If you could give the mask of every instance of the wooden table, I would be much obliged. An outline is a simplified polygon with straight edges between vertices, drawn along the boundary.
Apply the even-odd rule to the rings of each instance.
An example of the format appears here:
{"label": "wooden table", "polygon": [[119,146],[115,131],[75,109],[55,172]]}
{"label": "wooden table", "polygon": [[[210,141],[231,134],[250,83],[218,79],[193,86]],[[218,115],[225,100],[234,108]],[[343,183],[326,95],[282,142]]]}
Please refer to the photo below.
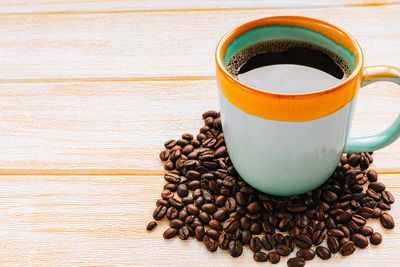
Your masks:
{"label": "wooden table", "polygon": [[[163,184],[163,168],[157,157],[165,139],[178,137],[183,132],[195,133],[202,123],[200,114],[207,109],[218,109],[213,55],[218,39],[230,28],[248,20],[270,15],[289,14],[309,16],[329,21],[351,32],[359,41],[364,50],[367,65],[382,64],[400,65],[400,2],[371,0],[284,1],[198,0],[133,1],[123,0],[55,0],[21,1],[3,0],[0,4],[0,197],[0,263],[5,266],[20,265],[83,265],[226,266],[255,264],[248,249],[239,259],[233,259],[225,252],[210,254],[197,241],[163,240],[161,236],[167,224],[162,222],[151,235],[145,231]],[[352,131],[354,135],[373,134],[387,127],[400,111],[400,89],[390,83],[378,83],[361,90]],[[336,255],[329,261],[313,260],[308,266],[332,265],[347,266],[400,266],[400,205],[397,201],[391,211],[397,223],[396,230],[382,230],[378,222],[372,222],[375,229],[383,233],[384,241],[380,246],[364,249],[346,258]],[[373,168],[379,171],[379,176],[400,202],[400,139],[390,146],[375,153]]]}

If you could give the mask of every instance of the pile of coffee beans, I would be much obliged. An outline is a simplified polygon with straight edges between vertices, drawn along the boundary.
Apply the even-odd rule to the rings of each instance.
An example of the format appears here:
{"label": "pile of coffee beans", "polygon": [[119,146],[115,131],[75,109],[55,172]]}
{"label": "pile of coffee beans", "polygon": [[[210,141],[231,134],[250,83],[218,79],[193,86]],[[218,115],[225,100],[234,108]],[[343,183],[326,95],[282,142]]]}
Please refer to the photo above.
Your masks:
{"label": "pile of coffee beans", "polygon": [[[282,256],[287,256],[297,249],[296,256],[287,261],[288,266],[304,266],[306,261],[312,260],[316,255],[324,260],[330,259],[332,253],[339,253],[344,256],[350,255],[358,248],[364,248],[370,244],[377,245],[382,242],[382,235],[366,224],[368,218],[379,218],[383,228],[391,229],[395,227],[394,219],[387,212],[394,201],[394,197],[378,179],[377,172],[368,168],[373,161],[372,152],[354,153],[343,155],[334,173],[323,185],[309,193],[291,197],[281,197],[269,195],[258,191],[247,184],[236,172],[229,157],[224,140],[219,113],[211,110],[203,113],[204,125],[196,137],[188,133],[183,134],[181,139],[165,141],[165,149],[159,155],[167,172],[164,176],[166,182],[153,214],[154,220],[160,220],[166,217],[169,221],[170,226],[162,236],[167,239],[177,236],[183,241],[193,237],[204,244],[207,250],[214,252],[219,249],[228,250],[232,257],[238,257],[242,254],[244,246],[248,246],[254,253],[254,261],[277,264]],[[147,225],[148,232],[156,227],[157,223],[153,221]]]}

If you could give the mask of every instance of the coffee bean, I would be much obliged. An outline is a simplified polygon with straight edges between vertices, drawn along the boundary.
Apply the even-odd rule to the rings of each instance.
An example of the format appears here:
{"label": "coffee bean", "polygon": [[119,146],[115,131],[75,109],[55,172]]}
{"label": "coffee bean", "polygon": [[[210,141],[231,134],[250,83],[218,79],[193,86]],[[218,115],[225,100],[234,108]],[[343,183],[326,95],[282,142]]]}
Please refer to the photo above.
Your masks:
{"label": "coffee bean", "polygon": [[203,226],[197,226],[195,229],[195,236],[198,241],[203,241],[203,239],[205,235],[205,230]]}
{"label": "coffee bean", "polygon": [[330,258],[331,257],[331,253],[330,250],[323,246],[318,246],[316,249],[316,253],[322,260],[326,260]]}
{"label": "coffee bean", "polygon": [[153,221],[150,221],[147,226],[146,229],[148,231],[152,231],[157,225],[157,223]]}
{"label": "coffee bean", "polygon": [[369,170],[367,173],[367,175],[369,182],[376,182],[378,179],[376,171],[372,170]]}
{"label": "coffee bean", "polygon": [[176,141],[174,140],[169,140],[164,143],[165,148],[170,149],[176,145]]}
{"label": "coffee bean", "polygon": [[169,203],[174,207],[178,209],[182,209],[184,206],[182,202],[181,201],[181,200],[174,198],[169,198]]}
{"label": "coffee bean", "polygon": [[301,267],[305,265],[305,259],[304,259],[300,257],[293,257],[295,258],[291,258],[287,261],[287,265],[290,267]]}
{"label": "coffee bean", "polygon": [[163,219],[166,213],[167,209],[167,207],[162,205],[159,206],[155,209],[153,213],[153,217],[155,220],[159,220]]}
{"label": "coffee bean", "polygon": [[213,110],[211,110],[204,112],[202,115],[203,119],[207,118],[208,117],[216,118],[218,114],[217,112]]}
{"label": "coffee bean", "polygon": [[361,248],[365,248],[367,247],[369,243],[365,236],[361,235],[362,234],[355,233],[352,237],[352,239],[351,239],[357,247]]}
{"label": "coffee bean", "polygon": [[178,215],[178,219],[183,220],[181,221],[185,221],[189,214],[187,213],[186,209],[181,209],[183,210],[179,211]]}
{"label": "coffee bean", "polygon": [[174,207],[170,207],[167,209],[166,216],[169,220],[171,220],[176,219],[178,216],[178,210]]}
{"label": "coffee bean", "polygon": [[[189,191],[190,190],[194,190],[198,189],[202,190],[200,188],[200,181],[196,180],[192,180],[194,181],[190,181],[188,184]],[[192,196],[195,198],[195,195]],[[202,192],[201,193],[202,195]]]}
{"label": "coffee bean", "polygon": [[260,223],[259,222],[255,222],[250,225],[250,230],[252,234],[260,234],[262,230],[262,227]]}
{"label": "coffee bean", "polygon": [[224,231],[231,233],[235,231],[239,228],[240,223],[237,219],[233,218],[229,218],[224,222],[223,227]]}
{"label": "coffee bean", "polygon": [[374,209],[373,207],[373,212],[371,216],[373,218],[379,218],[381,216],[382,212],[382,210],[380,208],[376,207]]}
{"label": "coffee bean", "polygon": [[368,196],[372,198],[376,201],[377,201],[381,200],[381,196],[376,192],[372,189],[367,189],[367,191],[366,192]]}
{"label": "coffee bean", "polygon": [[327,235],[331,235],[339,238],[345,237],[345,234],[343,233],[344,232],[338,229],[329,229],[327,233],[329,234]]}
{"label": "coffee bean", "polygon": [[214,219],[209,222],[209,226],[216,230],[221,231],[223,229],[221,223],[217,220]]}
{"label": "coffee bean", "polygon": [[218,243],[213,239],[209,236],[207,235],[205,235],[202,241],[203,241],[204,244],[208,251],[209,250],[211,252],[215,252],[218,248]]}
{"label": "coffee bean", "polygon": [[220,232],[214,229],[211,228],[206,231],[206,235],[210,236],[212,238],[217,241],[218,241],[219,235],[220,237]]}
{"label": "coffee bean", "polygon": [[232,235],[232,240],[237,241],[242,241],[242,231],[239,229],[237,229]]}
{"label": "coffee bean", "polygon": [[360,215],[359,215],[356,214],[352,216],[352,221],[354,221],[357,225],[362,226],[366,224],[366,222],[365,218]]}
{"label": "coffee bean", "polygon": [[350,255],[354,253],[356,247],[354,243],[355,242],[349,241],[348,241],[342,245],[341,246],[341,247],[339,251],[342,256],[346,256]]}
{"label": "coffee bean", "polygon": [[280,255],[278,253],[274,252],[270,252],[268,255],[268,261],[269,259],[270,263],[275,264],[279,263],[280,259]]}
{"label": "coffee bean", "polygon": [[291,253],[291,249],[286,245],[282,244],[278,244],[276,248],[276,252],[281,256],[287,256]]}
{"label": "coffee bean", "polygon": [[268,234],[267,234],[261,239],[263,247],[267,250],[271,250],[275,248],[276,243],[274,237],[272,235]]}
{"label": "coffee bean", "polygon": [[168,207],[169,206],[169,202],[163,199],[159,199],[156,201],[156,205],[157,207],[160,206],[164,206]]}
{"label": "coffee bean", "polygon": [[164,239],[170,239],[178,235],[178,231],[179,233],[178,229],[174,228],[168,228],[168,229],[164,231],[163,235]]}
{"label": "coffee bean", "polygon": [[182,221],[178,219],[174,219],[170,221],[170,226],[173,228],[179,229],[180,228],[186,224]]}
{"label": "coffee bean", "polygon": [[385,190],[385,185],[383,183],[379,182],[373,182],[369,184],[368,188],[373,189],[375,192],[380,193]]}
{"label": "coffee bean", "polygon": [[235,210],[237,206],[236,204],[236,200],[232,197],[228,197],[230,198],[227,198],[225,205],[225,208],[229,211],[231,212]]}
{"label": "coffee bean", "polygon": [[164,175],[165,182],[166,181],[170,183],[179,183],[181,180],[180,176],[177,174],[170,172],[169,172]]}
{"label": "coffee bean", "polygon": [[258,237],[253,237],[255,238],[251,238],[249,244],[251,250],[255,252],[256,252],[260,251],[262,246],[261,239]]}
{"label": "coffee bean", "polygon": [[169,157],[169,151],[165,150],[165,151],[160,152],[159,156],[162,161],[167,161]]}
{"label": "coffee bean", "polygon": [[186,205],[193,204],[194,202],[193,198],[189,196],[185,197],[184,196],[181,200],[184,205]]}
{"label": "coffee bean", "polygon": [[332,236],[328,236],[327,244],[329,249],[332,253],[335,253],[339,251],[340,247],[340,245],[336,237]]}
{"label": "coffee bean", "polygon": [[193,170],[189,170],[186,174],[187,179],[190,180],[194,180],[199,179],[201,175],[200,172]]}
{"label": "coffee bean", "polygon": [[261,210],[261,206],[259,202],[251,202],[251,203],[247,205],[247,209],[250,214],[254,214],[260,211]]}
{"label": "coffee bean", "polygon": [[229,244],[229,252],[232,257],[238,257],[242,254],[243,250],[243,246],[241,242],[239,241],[231,241]]}
{"label": "coffee bean", "polygon": [[222,207],[224,206],[226,201],[226,197],[222,195],[218,195],[220,196],[217,196],[215,200],[215,205],[216,203],[217,207]]}
{"label": "coffee bean", "polygon": [[188,196],[189,191],[188,190],[188,186],[185,184],[179,184],[177,190],[178,195],[182,198]]}
{"label": "coffee bean", "polygon": [[179,238],[182,240],[187,240],[189,237],[189,230],[187,226],[184,226],[180,228],[178,232]]}
{"label": "coffee bean", "polygon": [[344,223],[348,221],[352,218],[352,212],[348,210],[345,211],[336,216],[335,221],[336,219],[336,222],[340,223]]}
{"label": "coffee bean", "polygon": [[356,153],[351,154],[348,158],[348,162],[352,167],[356,167],[358,165],[361,158],[361,155]]}
{"label": "coffee bean", "polygon": [[311,249],[301,249],[297,251],[296,256],[299,257],[300,257],[307,261],[312,260],[315,256],[315,251]]}
{"label": "coffee bean", "polygon": [[215,213],[214,211],[213,218],[221,222],[225,220],[228,216],[228,214],[227,210],[217,210]]}
{"label": "coffee bean", "polygon": [[340,247],[344,245],[346,243],[350,241],[348,238],[344,237],[345,238],[341,238],[339,242]]}
{"label": "coffee bean", "polygon": [[211,218],[208,213],[204,212],[200,212],[198,216],[200,220],[204,225],[208,225],[211,220]]}
{"label": "coffee bean", "polygon": [[312,244],[317,245],[321,244],[323,240],[324,240],[326,235],[324,231],[323,230],[319,230],[315,232],[314,232],[312,236]]}
{"label": "coffee bean", "polygon": [[369,226],[365,225],[363,226],[359,229],[360,234],[362,234],[364,236],[369,236],[373,234],[373,228]]}
{"label": "coffee bean", "polygon": [[173,197],[174,197],[174,193],[167,189],[166,189],[162,191],[161,196],[163,199],[167,200]]}
{"label": "coffee bean", "polygon": [[268,259],[268,254],[267,254],[263,252],[255,252],[253,256],[253,259],[258,262],[266,262]]}
{"label": "coffee bean", "polygon": [[208,204],[203,204],[201,208],[204,211],[210,214],[214,213],[215,212],[219,209],[218,208],[215,204],[206,203]]}
{"label": "coffee bean", "polygon": [[382,241],[382,237],[380,233],[376,232],[375,232],[371,235],[370,240],[371,244],[375,245],[379,245]]}
{"label": "coffee bean", "polygon": [[310,238],[304,235],[299,235],[295,237],[294,240],[296,244],[299,248],[307,249],[310,248],[313,242],[312,241]]}
{"label": "coffee bean", "polygon": [[387,191],[384,191],[381,193],[383,201],[387,204],[393,204],[395,200],[393,194],[392,196],[391,192]]}
{"label": "coffee bean", "polygon": [[395,223],[391,215],[387,213],[382,213],[382,215],[380,217],[380,221],[383,227],[387,229],[393,229],[395,225]]}
{"label": "coffee bean", "polygon": [[250,240],[252,237],[252,235],[250,231],[246,230],[245,230],[243,231],[242,232],[242,244],[245,245],[245,244],[249,244]]}
{"label": "coffee bean", "polygon": [[338,199],[338,197],[334,192],[330,191],[325,191],[322,195],[322,197],[326,202],[330,204],[334,202]]}
{"label": "coffee bean", "polygon": [[374,212],[372,208],[366,207],[361,207],[357,213],[363,217],[366,218],[366,219],[371,217],[372,216]]}

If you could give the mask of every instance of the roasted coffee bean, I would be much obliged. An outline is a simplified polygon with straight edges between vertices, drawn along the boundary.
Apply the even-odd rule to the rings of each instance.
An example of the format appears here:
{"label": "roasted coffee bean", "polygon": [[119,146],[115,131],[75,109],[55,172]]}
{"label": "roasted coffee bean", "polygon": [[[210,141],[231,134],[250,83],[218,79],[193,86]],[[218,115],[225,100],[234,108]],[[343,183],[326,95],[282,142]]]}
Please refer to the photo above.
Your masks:
{"label": "roasted coffee bean", "polygon": [[152,231],[157,225],[157,223],[153,221],[150,221],[147,226],[146,229],[148,231]]}
{"label": "roasted coffee bean", "polygon": [[342,245],[341,246],[340,250],[339,251],[342,256],[346,256],[350,255],[354,253],[356,247],[353,241],[348,241]]}
{"label": "roasted coffee bean", "polygon": [[168,200],[173,197],[174,197],[174,193],[167,189],[166,189],[162,191],[161,196],[163,199]]}
{"label": "roasted coffee bean", "polygon": [[232,235],[232,240],[237,241],[242,241],[242,231],[238,228]]}
{"label": "roasted coffee bean", "polygon": [[382,241],[382,237],[380,233],[376,232],[375,232],[371,235],[370,240],[371,244],[375,245],[379,245]]}
{"label": "roasted coffee bean", "polygon": [[282,244],[278,244],[276,247],[276,252],[281,256],[288,256],[291,252],[291,248],[290,250],[289,246]]}
{"label": "roasted coffee bean", "polygon": [[296,237],[294,236],[300,235],[300,231],[299,227],[295,227],[297,226],[293,227],[289,230],[289,235],[292,237]]}
{"label": "roasted coffee bean", "polygon": [[322,195],[322,197],[326,202],[330,204],[334,202],[338,199],[338,197],[334,192],[330,191],[325,191]]}
{"label": "roasted coffee bean", "polygon": [[184,226],[180,228],[178,232],[179,238],[182,240],[187,240],[189,237],[189,228],[186,226]]}
{"label": "roasted coffee bean", "polygon": [[369,226],[365,225],[363,226],[359,229],[359,233],[363,235],[364,236],[369,236],[373,234],[373,228]]}
{"label": "roasted coffee bean", "polygon": [[177,190],[178,195],[182,198],[188,196],[189,191],[188,190],[188,186],[185,184],[179,184]]}
{"label": "roasted coffee bean", "polygon": [[246,202],[245,195],[241,192],[237,192],[235,195],[235,199],[238,205],[243,206],[247,203]]}
{"label": "roasted coffee bean", "polygon": [[[215,201],[215,197],[214,196],[209,190],[205,189],[203,191],[203,196],[206,202],[209,203],[213,203]],[[212,206],[211,208],[213,209]]]}
{"label": "roasted coffee bean", "polygon": [[380,221],[383,227],[387,229],[393,229],[395,225],[395,223],[391,215],[387,213],[382,213],[382,215],[380,217]]}
{"label": "roasted coffee bean", "polygon": [[276,242],[273,236],[269,234],[267,234],[261,239],[263,247],[267,250],[271,250],[275,248],[276,244]]}
{"label": "roasted coffee bean", "polygon": [[369,170],[367,173],[367,175],[369,182],[377,182],[378,179],[376,171],[373,170]]}
{"label": "roasted coffee bean", "polygon": [[212,238],[216,241],[218,241],[219,235],[220,237],[220,232],[214,229],[211,228],[206,231],[206,235],[210,236]]}
{"label": "roasted coffee bean", "polygon": [[170,221],[170,226],[173,228],[179,229],[180,228],[186,224],[182,221],[178,219],[174,219]]}
{"label": "roasted coffee bean", "polygon": [[263,252],[255,252],[253,256],[253,259],[258,262],[266,262],[268,259],[268,254],[267,254]]}
{"label": "roasted coffee bean", "polygon": [[376,192],[372,189],[367,189],[366,194],[370,197],[374,199],[376,201],[377,201],[381,200],[381,196]]}
{"label": "roasted coffee bean", "polygon": [[174,198],[169,198],[169,201],[170,205],[178,209],[182,209],[184,206],[182,202],[181,201],[181,200]]}
{"label": "roasted coffee bean", "polygon": [[170,183],[178,183],[182,180],[181,179],[179,175],[172,172],[169,172],[164,175],[165,182],[166,181]]}
{"label": "roasted coffee bean", "polygon": [[195,170],[189,170],[186,174],[186,178],[189,180],[194,180],[199,179],[201,175],[200,172],[199,172]]}
{"label": "roasted coffee bean", "polygon": [[365,248],[367,247],[369,243],[366,237],[361,234],[357,233],[355,233],[352,237],[352,239],[351,239],[357,247],[361,248]]}
{"label": "roasted coffee bean", "polygon": [[292,221],[291,220],[287,218],[283,218],[279,223],[278,226],[279,230],[285,232],[288,230],[291,225]]}
{"label": "roasted coffee bean", "polygon": [[178,235],[178,231],[179,233],[178,229],[174,228],[168,228],[168,229],[164,231],[163,235],[164,239],[170,239]]}
{"label": "roasted coffee bean", "polygon": [[159,156],[162,161],[167,161],[169,157],[169,151],[165,150],[165,151],[160,152]]}
{"label": "roasted coffee bean", "polygon": [[250,239],[249,245],[251,250],[255,252],[257,252],[261,250],[262,246],[261,239],[258,237],[254,237]]}
{"label": "roasted coffee bean", "polygon": [[269,259],[270,263],[275,264],[279,263],[280,259],[280,255],[276,252],[270,252],[268,255],[268,261]]}
{"label": "roasted coffee bean", "polygon": [[379,208],[382,210],[389,210],[391,209],[390,205],[383,202],[379,202],[381,203],[378,203],[377,207],[378,205],[378,209]]}
{"label": "roasted coffee bean", "polygon": [[213,218],[221,222],[225,220],[228,216],[228,214],[227,210],[217,210],[217,211],[213,213]]}
{"label": "roasted coffee bean", "polygon": [[226,197],[222,195],[220,195],[215,198],[215,203],[217,207],[222,207],[224,206],[226,201]]}
{"label": "roasted coffee bean", "polygon": [[203,226],[197,226],[195,229],[195,236],[198,241],[203,241],[203,239],[205,235],[205,230]]}
{"label": "roasted coffee bean", "polygon": [[369,184],[368,188],[373,189],[375,192],[380,193],[385,190],[385,185],[383,183],[379,182],[373,182]]}
{"label": "roasted coffee bean", "polygon": [[189,196],[185,197],[184,196],[181,200],[184,205],[186,205],[193,204],[194,202],[193,198]]}
{"label": "roasted coffee bean", "polygon": [[191,144],[189,144],[185,145],[182,149],[182,153],[185,155],[189,155],[192,151],[193,153],[194,148],[195,147]]}
{"label": "roasted coffee bean", "polygon": [[295,223],[298,224],[296,225],[302,228],[308,225],[309,222],[309,218],[305,215],[296,215],[295,219]]}
{"label": "roasted coffee bean", "polygon": [[228,197],[225,204],[225,208],[230,212],[233,212],[236,208],[237,207],[236,202],[236,201],[233,197],[229,197],[229,199]]}
{"label": "roasted coffee bean", "polygon": [[174,140],[169,140],[164,143],[165,148],[170,149],[176,145],[176,141]]}
{"label": "roasted coffee bean", "polygon": [[164,206],[168,207],[169,206],[169,202],[166,200],[162,199],[158,199],[156,202],[156,206],[158,207],[159,206]]}
{"label": "roasted coffee bean", "polygon": [[366,224],[366,222],[365,218],[360,215],[359,215],[356,214],[352,216],[352,221],[354,221],[357,225],[362,226]]}
{"label": "roasted coffee bean", "polygon": [[335,253],[339,251],[340,247],[340,245],[336,237],[332,236],[328,236],[327,243],[329,250],[333,253]]}
{"label": "roasted coffee bean", "polygon": [[173,220],[177,218],[178,216],[178,210],[174,207],[170,207],[167,209],[166,216],[169,220]]}
{"label": "roasted coffee bean", "polygon": [[359,163],[361,158],[361,155],[356,153],[351,154],[348,158],[348,162],[352,167],[356,167]]}
{"label": "roasted coffee bean", "polygon": [[201,208],[204,211],[210,214],[211,214],[218,210],[218,207],[214,204],[206,203],[208,204],[203,204]]}
{"label": "roasted coffee bean", "polygon": [[155,220],[159,220],[163,219],[166,214],[167,210],[167,207],[162,205],[159,206],[155,209],[153,213],[153,217]]}
{"label": "roasted coffee bean", "polygon": [[311,239],[305,235],[299,235],[294,238],[295,244],[300,248],[304,248],[306,249],[310,248],[313,243]]}
{"label": "roasted coffee bean", "polygon": [[186,209],[181,209],[183,210],[179,211],[178,215],[178,219],[183,220],[181,221],[185,221],[189,214],[187,213]]}
{"label": "roasted coffee bean", "polygon": [[382,210],[380,208],[376,207],[374,209],[373,207],[373,212],[371,216],[373,218],[379,218],[381,216],[382,212]]}
{"label": "roasted coffee bean", "polygon": [[216,230],[221,231],[223,229],[221,223],[217,220],[214,219],[209,222],[209,226]]}
{"label": "roasted coffee bean", "polygon": [[231,234],[223,233],[219,236],[218,240],[218,244],[220,248],[225,250],[229,248],[229,243],[230,243],[232,239]]}
{"label": "roasted coffee bean", "polygon": [[193,215],[197,215],[199,213],[199,209],[194,205],[192,204],[188,204],[186,207],[187,210],[189,214]]}
{"label": "roasted coffee bean", "polygon": [[387,204],[393,204],[395,200],[393,194],[392,196],[391,192],[387,191],[384,191],[381,193],[383,201]]}
{"label": "roasted coffee bean", "polygon": [[345,238],[341,238],[339,242],[340,247],[344,245],[346,243],[350,241],[348,238],[344,237]]}
{"label": "roasted coffee bean", "polygon": [[316,249],[316,253],[322,260],[326,260],[330,258],[331,257],[331,253],[330,250],[323,246],[318,246]]}
{"label": "roasted coffee bean", "polygon": [[252,237],[252,235],[250,231],[249,230],[245,230],[243,231],[242,232],[242,244],[245,245],[245,244],[249,244],[250,240]]}
{"label": "roasted coffee bean", "polygon": [[205,212],[200,212],[198,216],[200,220],[204,225],[208,225],[211,220],[211,218],[209,214]]}
{"label": "roasted coffee bean", "polygon": [[241,242],[239,241],[231,241],[229,244],[229,252],[232,257],[238,257],[242,254],[243,250],[243,246]]}
{"label": "roasted coffee bean", "polygon": [[283,244],[284,235],[280,233],[278,233],[274,235],[274,237],[276,244]]}
{"label": "roasted coffee bean", "polygon": [[[163,189],[165,190],[169,190],[170,192],[174,192],[176,191],[178,186],[177,185],[177,184],[168,183],[166,184],[165,184]],[[168,198],[169,197],[165,198],[168,199]]]}
{"label": "roasted coffee bean", "polygon": [[307,261],[312,260],[315,256],[315,251],[311,249],[301,249],[297,251],[296,256],[299,257],[300,257]]}
{"label": "roasted coffee bean", "polygon": [[178,139],[176,142],[177,145],[183,148],[185,146],[189,143],[187,140],[182,139]]}
{"label": "roasted coffee bean", "polygon": [[203,119],[206,119],[208,117],[216,118],[218,115],[218,113],[217,112],[213,110],[211,110],[204,112],[202,115]]}
{"label": "roasted coffee bean", "polygon": [[252,234],[260,234],[262,230],[262,227],[260,223],[259,222],[255,222],[250,225],[250,230]]}
{"label": "roasted coffee bean", "polygon": [[367,219],[368,218],[372,217],[372,216],[374,212],[372,208],[366,207],[361,207],[358,211],[357,213],[363,217]]}
{"label": "roasted coffee bean", "polygon": [[345,211],[336,216],[335,221],[336,219],[336,222],[340,223],[344,223],[349,221],[352,217],[352,212],[348,210]]}
{"label": "roasted coffee bean", "polygon": [[326,236],[325,232],[322,230],[317,230],[317,231],[313,233],[312,238],[312,244],[317,245],[321,244],[325,238]]}
{"label": "roasted coffee bean", "polygon": [[329,234],[327,235],[331,235],[339,238],[345,237],[345,234],[343,233],[344,232],[338,229],[329,229],[327,233]]}
{"label": "roasted coffee bean", "polygon": [[181,135],[182,139],[189,141],[191,141],[193,139],[193,135],[189,133],[185,133]]}
{"label": "roasted coffee bean", "polygon": [[305,265],[305,259],[304,259],[300,257],[293,257],[295,258],[290,258],[287,262],[288,267],[301,267]]}
{"label": "roasted coffee bean", "polygon": [[[194,190],[198,189],[202,190],[200,188],[200,181],[196,180],[195,180],[188,182],[188,186],[189,190]],[[194,194],[193,197],[195,198]]]}
{"label": "roasted coffee bean", "polygon": [[229,218],[224,222],[223,227],[224,231],[231,233],[235,231],[239,228],[240,224],[240,223],[237,219],[233,218]]}
{"label": "roasted coffee bean", "polygon": [[207,235],[205,235],[202,241],[203,241],[204,244],[208,251],[209,250],[211,252],[215,252],[218,248],[218,243],[213,239],[209,236]]}
{"label": "roasted coffee bean", "polygon": [[240,218],[240,227],[242,230],[246,230],[250,228],[251,222],[250,218],[246,216],[244,216]]}

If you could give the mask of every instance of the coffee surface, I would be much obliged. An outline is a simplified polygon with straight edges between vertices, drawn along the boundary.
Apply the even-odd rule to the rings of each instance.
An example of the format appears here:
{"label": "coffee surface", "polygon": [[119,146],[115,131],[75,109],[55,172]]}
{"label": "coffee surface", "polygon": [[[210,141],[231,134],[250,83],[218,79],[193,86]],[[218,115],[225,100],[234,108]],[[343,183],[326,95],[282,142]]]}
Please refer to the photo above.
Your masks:
{"label": "coffee surface", "polygon": [[228,71],[242,82],[258,89],[277,93],[292,94],[298,94],[319,91],[333,86],[339,83],[348,77],[350,70],[346,62],[339,56],[330,51],[316,45],[309,43],[287,40],[289,41],[271,41],[261,42],[240,50],[235,53],[229,60],[227,64]]}

